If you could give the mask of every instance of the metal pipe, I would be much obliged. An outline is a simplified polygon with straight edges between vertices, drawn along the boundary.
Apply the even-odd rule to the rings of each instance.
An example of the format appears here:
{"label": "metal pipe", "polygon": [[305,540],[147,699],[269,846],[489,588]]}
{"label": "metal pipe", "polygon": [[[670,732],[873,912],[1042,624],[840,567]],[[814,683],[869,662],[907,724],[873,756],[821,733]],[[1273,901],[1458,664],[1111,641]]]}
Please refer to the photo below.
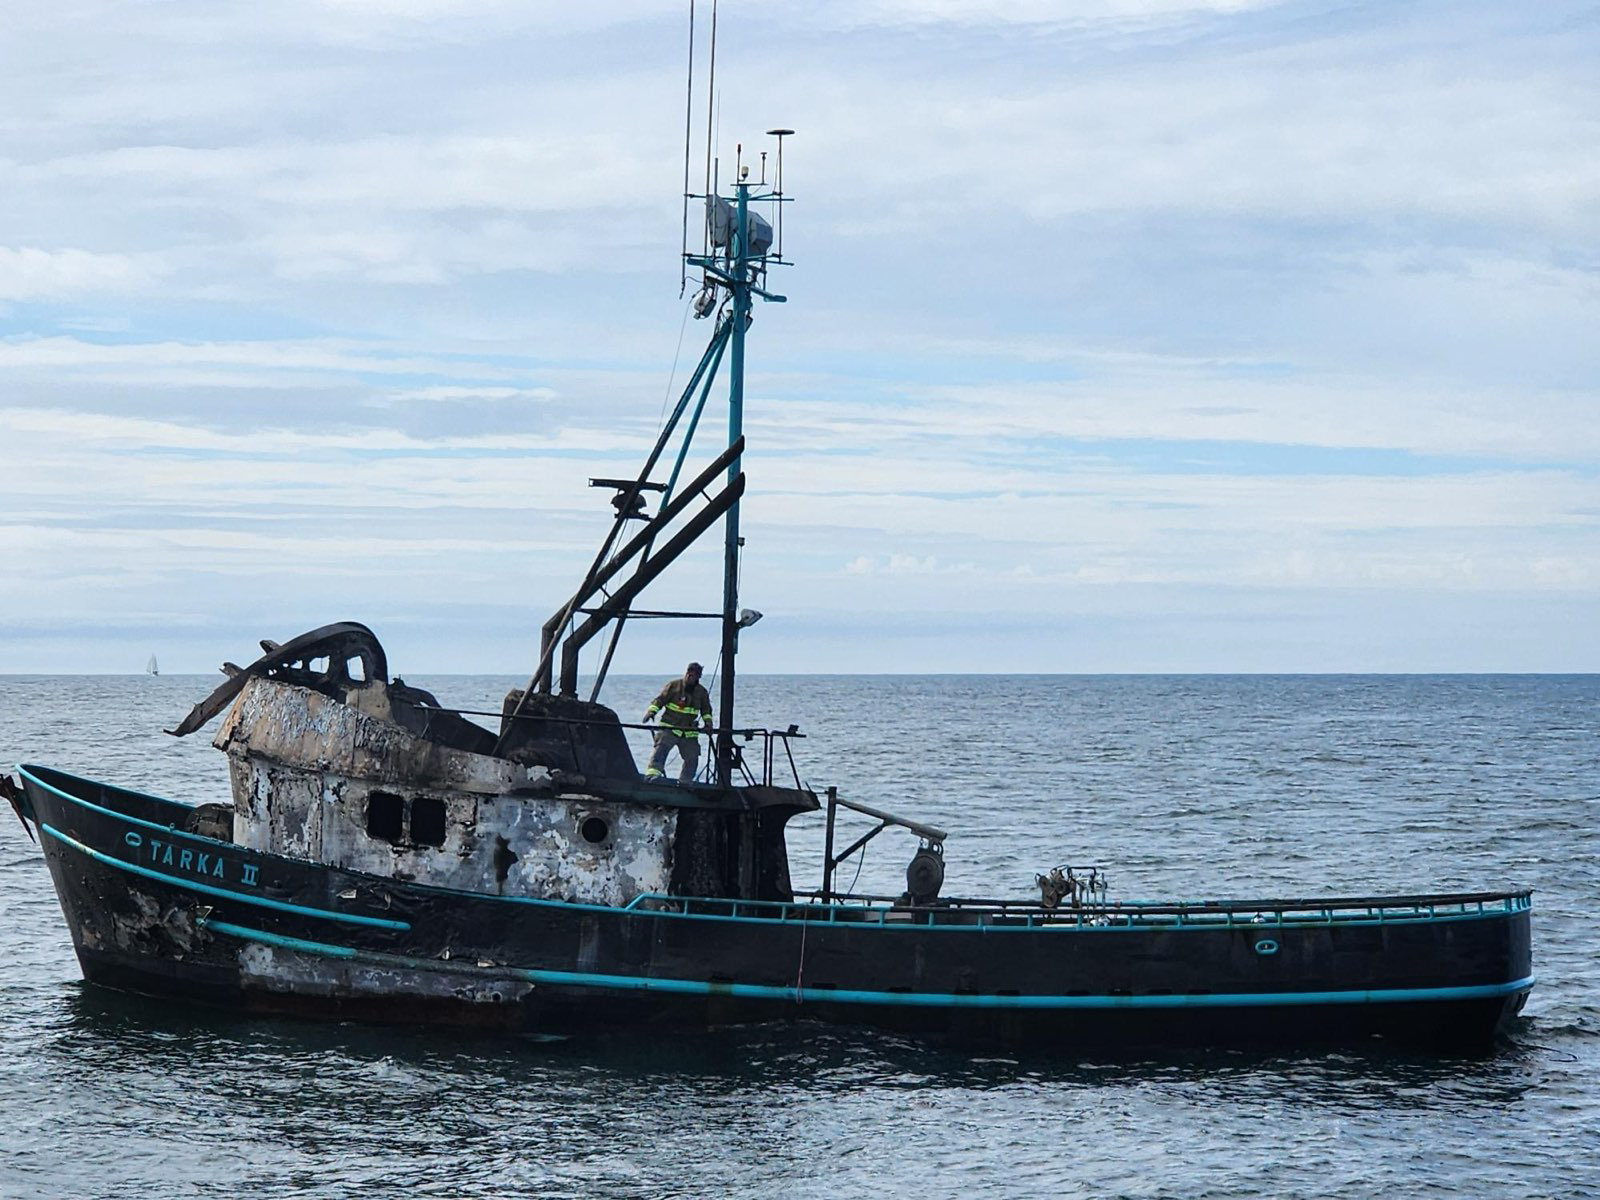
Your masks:
{"label": "metal pipe", "polygon": [[826,790],[827,804],[824,865],[821,898],[824,903],[832,902],[832,882],[835,863],[833,856],[836,811],[838,803],[837,786],[830,785]]}
{"label": "metal pipe", "polygon": [[[675,489],[689,452],[727,343],[725,329],[714,339],[715,355],[709,357],[709,368],[705,367],[708,357],[704,355],[696,376],[704,369],[704,382],[698,399],[690,415],[672,470],[662,491],[661,503],[663,513],[673,503]],[[598,671],[591,691],[590,702],[595,702],[604,683],[624,626],[630,614],[622,613],[617,618],[601,665]],[[643,554],[648,555],[653,545],[653,535],[645,544]],[[693,387],[692,379],[684,397]],[[690,491],[699,490],[691,485]]]}
{"label": "metal pipe", "polygon": [[[622,498],[617,517],[577,592],[574,600],[544,623],[541,638],[541,657],[524,695],[551,690],[554,648],[559,639],[560,630],[568,621],[575,606],[588,596],[598,584],[596,580],[623,525],[634,498],[641,490],[637,486]],[[639,482],[645,481],[659,458],[700,381],[709,369],[713,378],[732,325],[725,320],[713,336],[638,476]],[[710,387],[710,378],[706,379],[706,389]]]}
{"label": "metal pipe", "polygon": [[[661,551],[640,564],[632,576],[617,588],[608,601],[566,638],[562,645],[559,685],[562,695],[576,695],[579,650],[619,612],[624,611],[634,597],[720,517],[734,506],[744,489],[744,477],[738,474],[731,483],[709,501]],[[731,734],[724,737],[731,746]]]}
{"label": "metal pipe", "polygon": [[942,842],[949,836],[946,832],[931,826],[900,817],[896,815],[858,802],[839,800],[838,803],[851,810],[877,819],[891,825],[901,826],[931,841]]}
{"label": "metal pipe", "polygon": [[[742,445],[742,426],[745,334],[751,307],[749,268],[748,210],[749,184],[736,182],[737,204],[732,240],[732,295],[728,437],[729,446]],[[729,730],[734,723],[735,667],[738,631],[739,506],[737,500],[728,508],[725,527],[723,616],[721,646],[721,671],[718,724]],[[716,782],[724,787],[732,784],[733,741],[730,732],[718,736],[716,759]],[[736,456],[728,467],[729,484],[741,473],[740,458]]]}

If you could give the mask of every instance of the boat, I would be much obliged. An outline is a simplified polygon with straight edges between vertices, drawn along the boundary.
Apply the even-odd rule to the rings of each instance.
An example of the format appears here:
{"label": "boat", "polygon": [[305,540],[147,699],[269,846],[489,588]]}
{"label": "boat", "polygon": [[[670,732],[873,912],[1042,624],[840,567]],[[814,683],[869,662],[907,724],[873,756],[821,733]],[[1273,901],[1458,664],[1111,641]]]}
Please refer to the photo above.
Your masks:
{"label": "boat", "polygon": [[159,675],[159,671],[156,657],[153,653],[149,658],[145,670],[146,673],[153,676]]}
{"label": "boat", "polygon": [[[804,736],[796,727],[741,725],[734,705],[739,634],[761,615],[741,605],[738,584],[746,336],[756,300],[779,302],[768,273],[782,265],[782,130],[777,130],[776,174],[706,189],[703,245],[683,257],[701,284],[692,308],[713,323],[706,349],[637,475],[590,481],[610,494],[608,530],[583,579],[543,625],[537,667],[497,712],[455,709],[393,675],[378,635],[358,621],[339,621],[262,647],[169,732],[187,737],[221,718],[213,742],[226,755],[231,795],[195,807],[45,765],[23,764],[0,783],[30,837],[36,834],[85,978],[91,984],[254,1012],[494,1029],[521,1035],[576,1037],[769,1021],[827,1021],[966,1044],[1016,1047],[1360,1042],[1376,1036],[1449,1049],[1483,1048],[1508,1027],[1532,989],[1530,891],[1117,902],[1099,864],[1036,872],[1037,892],[1003,898],[942,896],[948,833],[840,790],[807,786],[795,762]],[[672,780],[641,772],[628,741],[631,723],[598,699],[624,623],[648,617],[707,618],[720,627],[719,693],[704,776]],[[721,606],[701,614],[643,608],[645,589],[692,544],[721,532]],[[840,865],[884,833],[914,841],[902,895],[857,894],[837,886]],[[816,887],[798,888],[791,874],[786,830],[801,819],[826,827]],[[727,434],[703,463],[692,445],[725,366]],[[579,652],[601,635],[610,636],[589,696],[579,695]]]}

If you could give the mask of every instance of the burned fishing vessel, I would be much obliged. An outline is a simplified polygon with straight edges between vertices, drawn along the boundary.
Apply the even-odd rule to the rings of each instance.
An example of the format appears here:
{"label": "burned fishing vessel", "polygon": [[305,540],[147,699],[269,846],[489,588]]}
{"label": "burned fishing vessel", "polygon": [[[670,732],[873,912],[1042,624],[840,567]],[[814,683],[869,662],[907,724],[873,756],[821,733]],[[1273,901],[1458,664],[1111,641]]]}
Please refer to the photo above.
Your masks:
{"label": "burned fishing vessel", "polygon": [[[781,215],[781,130],[773,184],[740,175],[729,196],[707,186],[706,245],[684,257],[704,282],[694,309],[715,322],[708,346],[641,471],[630,479],[593,481],[614,490],[615,518],[582,583],[544,625],[539,666],[496,714],[455,711],[391,675],[384,649],[368,627],[345,621],[263,647],[171,731],[183,737],[222,718],[213,742],[227,755],[232,799],[193,807],[34,764],[0,786],[42,847],[86,980],[111,987],[261,1011],[572,1034],[780,1019],[842,1021],[968,1041],[1019,1044],[1347,1039],[1386,1034],[1456,1046],[1483,1045],[1520,1009],[1532,985],[1528,891],[1146,904],[1113,904],[1097,869],[1041,875],[1039,895],[1007,900],[942,898],[945,832],[803,784],[791,751],[799,730],[740,727],[733,705],[739,631],[758,616],[738,605],[744,345],[754,300],[782,300],[766,288],[769,269],[786,261],[761,204]],[[720,694],[706,779],[677,783],[641,777],[619,715],[597,699],[623,622],[652,613],[637,606],[644,589],[689,546],[721,525],[724,556],[721,622]],[[902,896],[862,896],[836,890],[834,871],[870,838],[893,827],[917,837]],[[784,835],[796,817],[827,822],[819,888],[796,890]],[[690,445],[726,360],[728,436],[706,466],[691,474]],[[605,631],[612,635],[589,698],[578,696],[578,652]],[[841,851],[836,821],[854,812],[872,827]]]}

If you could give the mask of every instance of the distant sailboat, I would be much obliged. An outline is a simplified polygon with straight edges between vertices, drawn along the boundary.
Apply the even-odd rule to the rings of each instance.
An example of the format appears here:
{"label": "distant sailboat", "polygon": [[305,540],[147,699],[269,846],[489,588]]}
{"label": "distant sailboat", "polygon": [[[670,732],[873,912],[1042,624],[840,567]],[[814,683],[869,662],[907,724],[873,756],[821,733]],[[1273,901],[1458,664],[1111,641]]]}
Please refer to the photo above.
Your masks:
{"label": "distant sailboat", "polygon": [[149,659],[146,668],[146,673],[153,675],[159,675],[159,671],[156,657],[152,654]]}

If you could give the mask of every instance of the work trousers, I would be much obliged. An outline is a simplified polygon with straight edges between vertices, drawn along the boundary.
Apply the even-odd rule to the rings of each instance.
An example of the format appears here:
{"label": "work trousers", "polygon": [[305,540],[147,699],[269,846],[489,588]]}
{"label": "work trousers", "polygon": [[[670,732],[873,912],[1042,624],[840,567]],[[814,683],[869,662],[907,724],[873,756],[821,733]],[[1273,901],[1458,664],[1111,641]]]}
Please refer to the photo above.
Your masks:
{"label": "work trousers", "polygon": [[698,735],[681,736],[664,727],[657,730],[654,746],[646,770],[646,777],[658,776],[664,774],[669,751],[674,748],[678,749],[681,761],[679,780],[687,783],[693,780],[697,771],[699,756]]}

